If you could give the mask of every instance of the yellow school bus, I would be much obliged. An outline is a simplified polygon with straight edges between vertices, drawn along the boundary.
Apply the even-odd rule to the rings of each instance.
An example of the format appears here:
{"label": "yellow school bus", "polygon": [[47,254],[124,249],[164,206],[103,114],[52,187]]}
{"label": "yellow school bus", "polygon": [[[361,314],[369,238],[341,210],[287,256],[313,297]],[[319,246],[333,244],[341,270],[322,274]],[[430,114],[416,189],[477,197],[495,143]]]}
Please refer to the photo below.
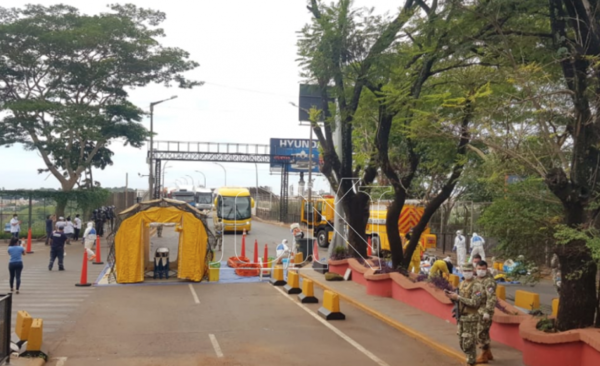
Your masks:
{"label": "yellow school bus", "polygon": [[217,189],[213,192],[215,212],[213,219],[214,222],[222,222],[224,232],[241,232],[245,230],[250,233],[252,222],[252,209],[254,206],[254,199],[250,196],[250,192],[246,188],[230,187],[222,187]]}

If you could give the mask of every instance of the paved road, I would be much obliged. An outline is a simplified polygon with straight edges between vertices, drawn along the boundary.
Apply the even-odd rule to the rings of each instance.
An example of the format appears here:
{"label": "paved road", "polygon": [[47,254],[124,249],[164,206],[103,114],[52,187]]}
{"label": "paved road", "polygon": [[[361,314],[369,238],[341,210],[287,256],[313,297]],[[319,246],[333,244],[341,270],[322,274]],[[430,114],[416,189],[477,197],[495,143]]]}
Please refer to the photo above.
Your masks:
{"label": "paved road", "polygon": [[[167,286],[135,286],[101,287],[96,290],[89,304],[73,326],[65,329],[59,345],[53,350],[53,357],[68,357],[63,366],[80,365],[93,366],[106,365],[121,366],[176,365],[180,366],[203,365],[303,365],[396,365],[401,364],[418,366],[433,365],[448,366],[457,364],[407,336],[350,306],[342,302],[342,311],[348,316],[346,321],[328,323],[337,330],[333,331],[313,316],[320,305],[299,306],[295,296],[289,298],[268,283],[245,284],[186,284]],[[191,288],[197,294],[198,304],[194,299]],[[316,295],[322,299],[322,295],[318,290]]]}
{"label": "paved road", "polygon": [[[83,245],[76,243],[66,247],[67,255],[64,262],[66,270],[59,272],[57,263],[55,263],[53,272],[48,270],[49,254],[49,248],[41,243],[34,243],[32,247],[34,254],[29,254],[24,257],[24,269],[22,273],[22,281],[20,294],[13,294],[12,319],[13,331],[16,320],[16,314],[18,310],[27,310],[33,318],[42,318],[44,322],[44,342],[51,344],[56,340],[56,335],[64,325],[73,322],[72,316],[84,307],[88,298],[96,291],[96,287],[76,287],[75,283],[80,281],[83,250]],[[88,282],[94,282],[104,266],[100,265],[88,265]],[[0,271],[1,292],[9,291],[9,277],[8,268]],[[7,267],[8,257],[5,244],[0,251],[0,263]],[[106,257],[107,249],[104,245],[102,256]]]}

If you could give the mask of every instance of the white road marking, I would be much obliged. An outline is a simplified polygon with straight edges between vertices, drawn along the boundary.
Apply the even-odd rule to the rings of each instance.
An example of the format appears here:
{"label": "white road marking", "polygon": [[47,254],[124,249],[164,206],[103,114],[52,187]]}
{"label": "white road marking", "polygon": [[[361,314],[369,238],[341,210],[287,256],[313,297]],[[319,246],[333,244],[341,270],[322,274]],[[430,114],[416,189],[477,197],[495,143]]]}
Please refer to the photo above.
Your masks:
{"label": "white road marking", "polygon": [[56,357],[58,358],[53,358],[53,360],[57,360],[56,366],[64,366],[66,365],[67,357]]}
{"label": "white road marking", "polygon": [[218,358],[220,358],[224,357],[223,353],[214,334],[209,334],[209,337],[210,339],[216,354]]}
{"label": "white road marking", "polygon": [[198,297],[192,285],[193,284],[189,284],[189,287],[193,297],[196,304],[199,304],[200,302]]}
{"label": "white road marking", "polygon": [[359,351],[375,362],[378,366],[389,366],[386,362],[382,360],[358,343],[337,328],[332,325],[328,322],[320,317],[304,306],[300,303],[297,302],[278,287],[274,288],[280,292],[280,293],[309,314],[318,321],[331,330],[354,347]]}

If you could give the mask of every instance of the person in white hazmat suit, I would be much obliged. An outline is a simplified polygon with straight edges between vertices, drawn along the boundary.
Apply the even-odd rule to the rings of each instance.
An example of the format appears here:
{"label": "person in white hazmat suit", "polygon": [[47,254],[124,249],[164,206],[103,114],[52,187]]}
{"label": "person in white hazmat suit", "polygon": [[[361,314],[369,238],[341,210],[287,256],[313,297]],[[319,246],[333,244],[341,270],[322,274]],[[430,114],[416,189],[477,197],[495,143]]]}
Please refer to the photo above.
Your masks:
{"label": "person in white hazmat suit", "polygon": [[90,262],[94,260],[96,256],[92,249],[96,243],[97,238],[97,234],[93,222],[88,222],[87,227],[84,233],[82,238],[84,242],[85,250],[87,251]]}
{"label": "person in white hazmat suit", "polygon": [[471,257],[469,261],[470,262],[471,262],[471,258],[476,254],[480,255],[483,261],[485,261],[485,255],[484,246],[485,242],[483,238],[476,233],[472,233],[471,244]]}
{"label": "person in white hazmat suit", "polygon": [[453,250],[457,252],[457,267],[460,269],[467,261],[467,256],[466,258],[467,253],[466,248],[466,239],[463,235],[462,230],[458,230],[456,233]]}

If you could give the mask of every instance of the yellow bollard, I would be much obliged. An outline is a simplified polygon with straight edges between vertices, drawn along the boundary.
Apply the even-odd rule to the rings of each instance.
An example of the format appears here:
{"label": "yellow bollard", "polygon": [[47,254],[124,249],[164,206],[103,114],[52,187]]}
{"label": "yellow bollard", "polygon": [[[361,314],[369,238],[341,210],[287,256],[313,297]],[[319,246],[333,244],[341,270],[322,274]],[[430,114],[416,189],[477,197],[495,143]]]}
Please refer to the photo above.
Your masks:
{"label": "yellow bollard", "polygon": [[502,299],[502,300],[506,301],[506,291],[505,286],[501,285],[497,285],[496,291],[496,295],[498,299]]}
{"label": "yellow bollard", "polygon": [[27,311],[21,310],[17,312],[17,317],[16,321],[15,332],[18,337],[22,342],[28,340],[33,319],[30,316]]}
{"label": "yellow bollard", "polygon": [[536,310],[540,308],[539,294],[525,291],[521,290],[517,290],[515,294],[515,306],[528,310]]}
{"label": "yellow bollard", "polygon": [[286,283],[283,278],[283,266],[279,265],[276,265],[273,270],[272,276],[270,282],[272,285],[277,286],[282,286],[286,285]]}
{"label": "yellow bollard", "polygon": [[209,268],[209,282],[218,282],[220,277],[220,268]]}
{"label": "yellow bollard", "polygon": [[457,275],[451,274],[450,273],[448,280],[451,285],[455,288],[458,288],[460,284],[460,279]]}
{"label": "yellow bollard", "polygon": [[26,351],[41,351],[42,342],[43,338],[43,319],[34,319],[31,325],[29,336],[29,338],[27,342],[27,346]]}
{"label": "yellow bollard", "polygon": [[288,276],[287,283],[284,287],[284,290],[289,294],[298,294],[302,292],[302,291],[299,286],[299,276],[297,272],[292,270],[288,270]]}
{"label": "yellow bollard", "polygon": [[299,252],[295,254],[294,259],[294,264],[297,265],[303,263],[304,259],[303,257],[303,253],[301,252]]}
{"label": "yellow bollard", "polygon": [[301,303],[318,303],[318,299],[314,296],[314,284],[312,280],[304,278],[302,282],[302,293],[298,295],[298,299],[299,299]]}
{"label": "yellow bollard", "polygon": [[329,290],[325,290],[324,293],[323,306],[318,311],[319,315],[328,320],[345,320],[345,315],[340,312],[339,295]]}
{"label": "yellow bollard", "polygon": [[557,317],[559,305],[559,300],[560,299],[556,298],[552,300],[552,315],[553,317]]}

